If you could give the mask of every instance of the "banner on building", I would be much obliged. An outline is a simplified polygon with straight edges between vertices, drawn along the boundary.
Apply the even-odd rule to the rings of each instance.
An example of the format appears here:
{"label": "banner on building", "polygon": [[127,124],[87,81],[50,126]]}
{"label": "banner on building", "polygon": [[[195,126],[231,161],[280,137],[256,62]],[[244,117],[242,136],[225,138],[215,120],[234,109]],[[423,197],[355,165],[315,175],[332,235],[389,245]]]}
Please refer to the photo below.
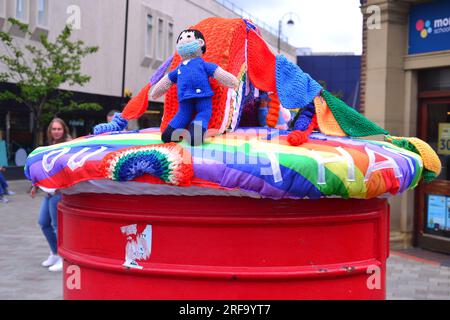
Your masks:
{"label": "banner on building", "polygon": [[441,0],[412,6],[411,9],[409,19],[409,41],[408,54],[415,54],[439,51],[450,50],[450,1],[446,0]]}

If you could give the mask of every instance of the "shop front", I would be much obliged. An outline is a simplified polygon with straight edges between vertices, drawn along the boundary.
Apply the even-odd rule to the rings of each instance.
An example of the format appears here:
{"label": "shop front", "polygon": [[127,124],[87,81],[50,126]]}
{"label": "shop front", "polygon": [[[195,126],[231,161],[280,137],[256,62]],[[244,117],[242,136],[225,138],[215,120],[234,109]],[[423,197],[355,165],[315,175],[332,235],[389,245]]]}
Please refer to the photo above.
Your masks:
{"label": "shop front", "polygon": [[[425,1],[421,0],[401,1],[383,0],[368,0],[362,2],[361,9],[364,15],[364,26],[361,87],[362,109],[367,117],[383,126],[393,135],[409,137],[418,137],[427,142],[438,154],[442,164],[442,171],[435,181],[429,184],[422,182],[416,190],[391,201],[391,248],[404,248],[416,246],[426,249],[450,254],[450,21],[450,0]],[[380,17],[377,21],[375,6],[379,9]]]}
{"label": "shop front", "polygon": [[[428,184],[422,183],[416,191],[414,243],[420,247],[428,249],[450,253],[450,124],[450,59],[441,62],[443,66],[432,68],[420,68],[415,70],[418,88],[417,115],[417,129],[418,137],[428,142],[438,154],[442,164],[442,171],[436,180]],[[411,7],[408,24],[408,58],[421,57],[423,63],[433,64],[437,57],[450,49],[450,1],[436,1],[435,2],[419,4]]]}
{"label": "shop front", "polygon": [[419,104],[418,121],[419,127],[418,136],[429,143],[438,154],[442,164],[442,170],[438,178],[429,184],[422,184],[416,191],[417,196],[415,241],[418,246],[429,249],[450,253],[450,68],[441,68],[439,69],[430,69],[419,71]]}

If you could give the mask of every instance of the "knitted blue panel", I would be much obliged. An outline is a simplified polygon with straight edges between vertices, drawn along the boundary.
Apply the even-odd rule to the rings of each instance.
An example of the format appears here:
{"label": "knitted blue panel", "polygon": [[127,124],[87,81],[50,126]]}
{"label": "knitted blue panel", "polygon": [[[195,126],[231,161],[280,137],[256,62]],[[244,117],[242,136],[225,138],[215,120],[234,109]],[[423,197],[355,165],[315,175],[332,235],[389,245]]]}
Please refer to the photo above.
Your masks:
{"label": "knitted blue panel", "polygon": [[276,58],[276,85],[280,101],[283,107],[290,109],[300,108],[304,107],[313,101],[314,98],[321,92],[322,88],[319,83],[312,79],[309,74],[303,72],[298,66],[287,60],[287,58],[282,55],[278,55]]}
{"label": "knitted blue panel", "polygon": [[125,129],[128,124],[128,121],[121,116],[121,113],[115,113],[113,118],[111,122],[107,123],[102,123],[94,127],[94,135],[96,135],[108,132],[121,131]]}
{"label": "knitted blue panel", "polygon": [[299,130],[304,131],[308,128],[315,113],[315,106],[312,104],[308,104],[303,110],[302,108],[300,115],[297,119],[294,126],[294,130]]}

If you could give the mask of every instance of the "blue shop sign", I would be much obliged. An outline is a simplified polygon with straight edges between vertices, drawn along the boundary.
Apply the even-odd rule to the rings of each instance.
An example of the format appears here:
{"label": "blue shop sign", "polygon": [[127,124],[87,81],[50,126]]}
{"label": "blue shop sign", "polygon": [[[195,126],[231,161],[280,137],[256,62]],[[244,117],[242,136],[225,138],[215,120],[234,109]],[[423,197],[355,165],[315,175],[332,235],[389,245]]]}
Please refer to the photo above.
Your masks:
{"label": "blue shop sign", "polygon": [[409,18],[409,43],[408,54],[414,54],[423,53],[446,50],[450,50],[450,0],[441,0],[428,3],[416,5],[411,7]]}

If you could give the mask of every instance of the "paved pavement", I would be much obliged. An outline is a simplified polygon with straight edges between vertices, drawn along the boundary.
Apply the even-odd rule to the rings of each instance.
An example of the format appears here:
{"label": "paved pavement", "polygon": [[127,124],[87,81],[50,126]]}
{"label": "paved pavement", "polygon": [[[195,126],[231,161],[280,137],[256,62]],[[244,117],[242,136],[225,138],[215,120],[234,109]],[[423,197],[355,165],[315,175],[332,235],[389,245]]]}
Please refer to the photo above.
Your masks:
{"label": "paved pavement", "polygon": [[[49,248],[37,224],[38,212],[42,197],[42,193],[33,200],[26,194],[30,184],[26,181],[10,181],[10,189],[16,192],[16,195],[7,197],[12,201],[5,204],[0,202],[0,299],[62,299],[62,274],[49,272],[46,268],[41,267],[40,263],[48,256]],[[391,256],[388,261],[387,273],[387,299],[443,299],[450,300],[450,256],[433,253],[418,249],[391,252]]]}
{"label": "paved pavement", "polygon": [[387,299],[391,299],[395,300],[399,299],[404,300],[416,299],[425,300],[450,300],[450,267],[447,265],[450,260],[450,256],[434,253],[432,258],[427,257],[431,252],[419,249],[410,249],[412,250],[397,251],[391,252],[391,256],[388,260],[387,272]]}
{"label": "paved pavement", "polygon": [[39,265],[42,261],[46,259],[50,251],[49,247],[37,223],[40,204],[42,200],[42,192],[34,199],[29,198],[27,191],[31,185],[28,181],[10,181],[9,190],[16,192],[16,195],[8,196],[10,203],[0,203],[0,294],[0,299],[62,299],[62,273],[54,273]]}

